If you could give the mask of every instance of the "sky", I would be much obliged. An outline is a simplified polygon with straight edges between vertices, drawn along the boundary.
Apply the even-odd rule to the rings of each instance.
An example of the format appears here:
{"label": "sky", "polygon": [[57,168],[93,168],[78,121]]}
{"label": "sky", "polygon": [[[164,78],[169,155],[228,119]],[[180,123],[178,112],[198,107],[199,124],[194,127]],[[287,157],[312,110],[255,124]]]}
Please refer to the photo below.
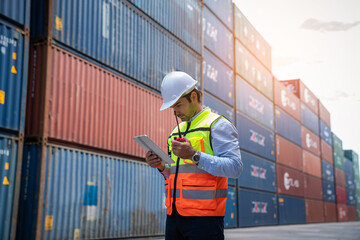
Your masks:
{"label": "sky", "polygon": [[343,149],[352,149],[360,155],[360,0],[233,0],[240,10],[270,45],[272,49],[272,71],[274,76],[281,80],[300,78],[320,100],[330,113],[331,119],[331,129],[343,142]]}

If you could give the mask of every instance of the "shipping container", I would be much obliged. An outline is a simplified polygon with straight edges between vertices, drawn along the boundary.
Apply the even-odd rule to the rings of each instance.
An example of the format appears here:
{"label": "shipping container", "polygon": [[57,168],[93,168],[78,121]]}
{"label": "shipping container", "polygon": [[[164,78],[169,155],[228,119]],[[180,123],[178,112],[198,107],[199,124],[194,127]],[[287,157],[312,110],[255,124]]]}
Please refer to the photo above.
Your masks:
{"label": "shipping container", "polygon": [[321,139],[320,141],[321,145],[321,158],[326,161],[332,165],[334,164],[333,155],[333,151],[332,147],[328,145],[325,141]]}
{"label": "shipping container", "polygon": [[215,56],[206,49],[204,49],[203,62],[203,73],[204,89],[210,93],[216,96],[232,106],[234,106],[234,73],[231,68],[227,66]]}
{"label": "shipping container", "polygon": [[30,24],[30,0],[3,0],[1,1],[0,2],[0,16],[5,19],[7,18],[12,21],[16,24],[20,24],[24,30],[24,27],[29,28]]}
{"label": "shipping container", "polygon": [[334,178],[334,167],[330,164],[324,160],[321,161],[322,165],[322,178],[327,181],[333,183],[335,179]]}
{"label": "shipping container", "polygon": [[273,225],[278,225],[278,216],[277,201],[276,194],[250,190],[240,189],[238,191],[238,212],[239,210],[238,222],[240,227],[254,226]]}
{"label": "shipping container", "polygon": [[184,1],[178,0],[157,0],[153,1],[143,0],[128,0],[131,2],[165,28],[174,34],[192,48],[199,53],[201,53],[201,40],[202,16],[200,2],[196,0],[188,0]]}
{"label": "shipping container", "polygon": [[224,227],[227,228],[233,228],[237,227],[237,203],[236,188],[234,187],[230,187],[229,185],[228,189],[227,196],[226,208],[224,220]]}
{"label": "shipping container", "polygon": [[355,206],[348,206],[348,217],[349,221],[358,221],[357,210]]}
{"label": "shipping container", "polygon": [[301,119],[300,100],[283,84],[275,78],[274,79],[274,104],[278,106],[287,113],[298,121],[299,121],[300,123]]}
{"label": "shipping container", "polygon": [[303,150],[303,172],[314,176],[320,178],[322,177],[322,171],[321,162],[320,158],[305,150]]}
{"label": "shipping container", "polygon": [[[319,112],[319,117],[321,121],[322,119],[323,123],[325,123],[329,128],[331,127],[330,114],[330,113],[325,107],[320,100],[318,100]],[[331,138],[331,133],[330,136]]]}
{"label": "shipping container", "polygon": [[360,183],[359,168],[359,159],[358,155],[355,151],[351,150],[344,150],[344,156],[351,161],[352,161],[353,164],[354,180],[357,179],[359,180],[359,184]]}
{"label": "shipping container", "polygon": [[225,103],[211,95],[205,92],[204,93],[204,105],[205,107],[209,107],[212,111],[227,118],[229,120],[234,124],[235,124],[235,116],[234,109]]}
{"label": "shipping container", "polygon": [[271,54],[271,47],[261,35],[244,15],[237,7],[234,3],[234,29],[235,37],[241,41],[256,57],[267,69],[271,71],[272,67]]}
{"label": "shipping container", "polygon": [[323,192],[322,179],[305,174],[304,175],[304,198],[308,199],[323,200]]}
{"label": "shipping container", "polygon": [[234,42],[232,31],[226,28],[226,26],[220,21],[217,18],[207,7],[203,7],[203,26],[204,46],[217,56],[223,61],[233,70],[234,64],[234,57],[233,40]]}
{"label": "shipping container", "polygon": [[276,163],[284,165],[301,171],[303,170],[302,149],[298,146],[295,144],[276,134],[275,138],[276,142]]}
{"label": "shipping container", "polygon": [[112,238],[163,235],[165,227],[166,211],[164,204],[165,195],[164,188],[164,178],[157,170],[150,167],[145,163],[137,162],[122,158],[53,145],[33,144],[26,144],[24,148],[24,163],[20,203],[19,224],[17,234],[19,239],[67,239]]}
{"label": "shipping container", "polygon": [[285,138],[300,146],[302,145],[301,136],[301,124],[296,120],[279,108],[279,107],[275,106],[275,132]]}
{"label": "shipping container", "polygon": [[302,224],[306,223],[305,208],[305,203],[304,198],[294,197],[282,195],[278,195],[279,216],[279,224]]}
{"label": "shipping container", "polygon": [[302,172],[278,165],[276,166],[277,172],[277,189],[278,194],[283,194],[296,196],[303,197],[304,195],[304,176]]}
{"label": "shipping container", "polygon": [[335,167],[334,170],[335,180],[335,184],[338,186],[340,186],[344,188],[346,187],[345,176],[345,172]]}
{"label": "shipping container", "polygon": [[[30,65],[30,79],[27,107],[26,133],[28,137],[39,137],[43,127],[45,136],[49,137],[50,141],[59,140],[114,152],[141,157],[145,157],[145,151],[131,138],[138,135],[146,134],[156,142],[163,150],[167,152],[167,137],[176,124],[173,113],[169,110],[165,111],[159,111],[162,101],[160,96],[133,83],[120,76],[106,70],[54,45],[37,45],[32,47]],[[46,112],[40,112],[43,104]]]}
{"label": "shipping container", "polygon": [[334,162],[335,166],[342,170],[344,170],[343,162],[344,154],[342,143],[342,140],[338,137],[332,132],[332,138],[333,148]]}
{"label": "shipping container", "polygon": [[336,191],[336,203],[341,204],[346,204],[347,202],[346,193],[346,189],[342,187],[336,185],[335,187]]}
{"label": "shipping container", "polygon": [[319,120],[320,126],[320,138],[324,140],[325,142],[331,146],[332,146],[332,138],[331,129],[321,120]]}
{"label": "shipping container", "polygon": [[360,220],[360,193],[356,193],[356,208],[358,219],[359,222]]}
{"label": "shipping container", "polygon": [[220,0],[222,1],[216,0],[204,0],[203,2],[228,28],[231,32],[233,29],[233,8],[232,1],[230,0]]}
{"label": "shipping container", "polygon": [[336,196],[335,189],[335,185],[333,183],[325,181],[323,181],[323,189],[324,201],[329,202],[334,202],[335,204]]}
{"label": "shipping container", "polygon": [[236,75],[236,108],[258,122],[269,128],[273,131],[274,129],[274,108],[273,103],[251,86],[244,80],[240,77]]}
{"label": "shipping container", "polygon": [[[0,58],[0,69],[1,67],[0,76],[0,132],[19,136],[19,135],[24,132],[26,99],[27,77],[28,72],[29,42],[28,37],[24,35],[25,33],[18,29],[13,27],[2,21],[0,21],[0,47],[1,51]],[[14,6],[9,0],[4,1],[11,6]],[[4,3],[0,3],[1,6]]]}
{"label": "shipping container", "polygon": [[317,116],[318,114],[318,99],[303,82],[299,79],[295,79],[293,80],[282,80],[282,83],[292,92],[298,97],[299,97],[302,102],[306,104],[308,108],[310,108]]}
{"label": "shipping container", "polygon": [[22,143],[18,139],[13,137],[0,134],[0,160],[1,164],[0,171],[0,179],[1,183],[0,188],[0,239],[14,239],[14,232],[16,227],[17,211],[18,207],[19,187],[19,183],[21,164],[21,158],[20,156],[22,148]]}
{"label": "shipping container", "polygon": [[324,222],[324,205],[323,201],[312,200],[310,199],[305,199],[305,207],[306,219],[306,223],[313,223]]}
{"label": "shipping container", "polygon": [[346,205],[342,204],[337,204],[337,221],[340,222],[348,221],[349,220],[348,215],[348,207]]}
{"label": "shipping container", "polygon": [[349,189],[355,189],[354,181],[354,177],[353,164],[351,161],[346,158],[345,159],[344,167],[345,169],[345,176],[346,188]]}
{"label": "shipping container", "polygon": [[263,94],[271,100],[273,100],[273,85],[272,81],[273,81],[272,77],[271,72],[264,67],[246,48],[246,47],[241,44],[239,40],[235,39],[235,49],[236,67],[235,65],[236,73],[238,74]]}
{"label": "shipping container", "polygon": [[[71,0],[58,0],[50,2],[49,10],[39,7],[33,7],[32,15],[47,16],[46,12],[50,11],[50,20],[39,17],[32,24],[36,26],[44,26],[44,23],[49,22],[49,36],[43,36],[47,33],[32,29],[33,40],[38,42],[51,38],[81,53],[98,62],[126,75],[155,90],[160,91],[161,82],[166,73],[175,70],[185,71],[195,79],[201,79],[201,56],[144,14],[130,2],[122,0],[115,1],[105,0],[97,1],[97,4],[87,4],[87,2],[75,2]],[[44,6],[44,0],[33,0],[33,6]]]}
{"label": "shipping container", "polygon": [[243,164],[243,170],[240,176],[237,180],[238,186],[248,188],[272,192],[276,192],[276,176],[275,163],[259,157],[244,151],[241,151],[241,156]]}
{"label": "shipping container", "polygon": [[338,151],[334,149],[333,150],[333,156],[335,169],[336,168],[342,171],[346,170],[345,169],[344,164],[344,158],[342,154],[340,153],[343,153]]}
{"label": "shipping container", "polygon": [[336,216],[337,208],[335,203],[325,202],[324,203],[324,221],[327,222],[336,222],[337,220]]}
{"label": "shipping container", "polygon": [[301,126],[301,131],[302,145],[303,149],[304,149],[315,154],[315,155],[320,156],[320,138],[309,130],[309,129],[303,126]]}
{"label": "shipping container", "polygon": [[302,103],[301,104],[301,123],[312,131],[318,136],[319,136],[319,120],[318,116],[314,113],[306,106]]}
{"label": "shipping container", "polygon": [[356,199],[355,190],[346,188],[346,195],[347,205],[354,206],[356,206]]}
{"label": "shipping container", "polygon": [[236,126],[238,131],[239,141],[240,148],[270,160],[275,161],[275,141],[273,132],[272,132],[257,124],[242,114],[237,111],[236,120]]}

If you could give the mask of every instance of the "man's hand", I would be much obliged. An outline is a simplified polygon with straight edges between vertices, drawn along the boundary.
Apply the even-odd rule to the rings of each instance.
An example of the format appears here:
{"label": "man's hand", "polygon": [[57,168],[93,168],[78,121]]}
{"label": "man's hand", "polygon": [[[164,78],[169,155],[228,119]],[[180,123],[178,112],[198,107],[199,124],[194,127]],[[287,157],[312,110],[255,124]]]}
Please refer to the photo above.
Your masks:
{"label": "man's hand", "polygon": [[190,140],[185,137],[182,138],[186,141],[184,142],[180,142],[173,140],[171,140],[172,152],[177,156],[183,159],[188,159],[192,160],[192,157],[196,151],[193,148],[191,144]]}
{"label": "man's hand", "polygon": [[163,171],[165,167],[164,164],[161,163],[161,159],[156,155],[149,151],[149,152],[146,153],[145,162],[146,160],[147,164],[153,168],[157,168],[161,171]]}

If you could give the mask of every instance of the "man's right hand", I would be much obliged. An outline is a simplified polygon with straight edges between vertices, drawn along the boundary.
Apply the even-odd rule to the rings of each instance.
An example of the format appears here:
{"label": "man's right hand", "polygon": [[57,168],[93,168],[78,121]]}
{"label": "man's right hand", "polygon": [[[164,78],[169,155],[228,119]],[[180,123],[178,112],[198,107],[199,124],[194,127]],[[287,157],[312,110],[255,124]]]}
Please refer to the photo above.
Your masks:
{"label": "man's right hand", "polygon": [[149,152],[146,153],[145,162],[146,160],[147,164],[153,168],[157,168],[161,171],[163,171],[165,167],[164,164],[161,163],[161,159],[156,155],[149,151]]}

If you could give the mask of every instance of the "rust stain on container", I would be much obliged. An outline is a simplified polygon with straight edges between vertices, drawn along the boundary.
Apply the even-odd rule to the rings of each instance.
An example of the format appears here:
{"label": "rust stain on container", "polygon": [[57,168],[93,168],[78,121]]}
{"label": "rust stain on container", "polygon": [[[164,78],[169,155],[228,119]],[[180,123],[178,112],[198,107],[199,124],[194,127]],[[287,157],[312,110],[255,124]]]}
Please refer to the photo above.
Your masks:
{"label": "rust stain on container", "polygon": [[345,172],[335,167],[334,170],[335,180],[335,184],[338,186],[340,186],[344,188],[346,187]]}
{"label": "rust stain on container", "polygon": [[321,158],[326,161],[332,165],[334,164],[333,157],[333,150],[331,146],[327,144],[324,140],[321,139]]}
{"label": "rust stain on container", "polygon": [[304,174],[304,197],[310,199],[322,200],[323,199],[323,195],[322,180],[319,178]]}
{"label": "rust stain on container", "polygon": [[323,201],[319,201],[315,200],[305,199],[305,204],[306,222],[309,223],[324,222],[324,205]]}
{"label": "rust stain on container", "polygon": [[348,207],[344,204],[337,204],[337,221],[341,222],[346,221],[350,220],[349,219],[348,214]]}
{"label": "rust stain on container", "polygon": [[281,194],[291,195],[296,196],[303,197],[304,195],[304,178],[303,173],[300,172],[280,165],[277,165],[277,177],[278,193]]}
{"label": "rust stain on container", "polygon": [[302,147],[307,150],[313,153],[318,156],[320,156],[320,138],[310,131],[310,130],[303,126],[301,126],[302,142]]}
{"label": "rust stain on container", "polygon": [[335,203],[325,202],[324,203],[324,221],[327,222],[335,222],[337,221],[337,217],[336,211],[337,213],[337,208]]}
{"label": "rust stain on container", "polygon": [[319,109],[319,118],[323,121],[324,121],[327,126],[331,128],[330,113],[325,107],[319,99],[318,103]]}
{"label": "rust stain on container", "polygon": [[303,166],[302,165],[302,149],[297,145],[293,143],[278,135],[276,135],[276,159],[277,163],[302,171]]}
{"label": "rust stain on container", "polygon": [[321,162],[320,158],[307,151],[303,149],[303,172],[307,173],[316,177],[321,178],[322,175],[321,170]]}

